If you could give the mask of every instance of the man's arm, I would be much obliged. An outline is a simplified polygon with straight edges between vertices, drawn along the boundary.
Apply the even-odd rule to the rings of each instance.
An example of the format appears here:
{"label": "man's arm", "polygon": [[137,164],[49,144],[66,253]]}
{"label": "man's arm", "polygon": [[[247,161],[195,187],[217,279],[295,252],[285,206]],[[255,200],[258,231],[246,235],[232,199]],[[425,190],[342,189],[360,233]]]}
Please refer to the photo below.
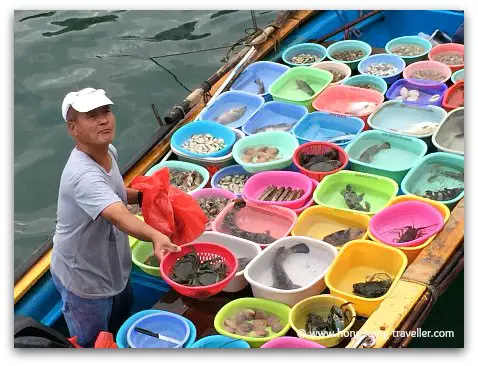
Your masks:
{"label": "man's arm", "polygon": [[126,187],[127,199],[128,204],[138,204],[138,190],[132,188]]}

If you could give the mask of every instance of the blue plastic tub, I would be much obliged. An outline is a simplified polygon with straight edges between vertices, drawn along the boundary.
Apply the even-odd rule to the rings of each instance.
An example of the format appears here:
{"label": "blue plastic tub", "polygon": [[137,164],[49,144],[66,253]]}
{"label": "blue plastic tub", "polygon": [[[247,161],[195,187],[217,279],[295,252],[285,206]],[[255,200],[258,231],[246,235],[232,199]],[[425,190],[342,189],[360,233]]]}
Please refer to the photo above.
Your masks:
{"label": "blue plastic tub", "polygon": [[[386,94],[387,99],[392,100],[400,96],[400,92],[403,87],[409,90],[415,90],[419,91],[418,101],[414,102],[405,100],[404,103],[412,105],[420,105],[424,106],[429,105],[433,105],[441,107],[444,94],[448,88],[445,83],[428,80],[416,79],[409,78],[407,79],[399,79],[391,85]],[[429,98],[435,95],[439,96],[437,100],[430,102]]]}
{"label": "blue plastic tub", "polygon": [[228,128],[239,128],[266,102],[261,96],[242,91],[236,91],[227,91],[222,94],[209,106],[204,108],[201,112],[198,118],[200,120],[214,121],[224,113],[230,111],[231,109],[245,107],[247,108],[242,116],[238,119],[226,125]]}
{"label": "blue plastic tub", "polygon": [[[146,315],[136,320],[129,328],[127,334],[127,341],[129,346],[133,348],[182,348],[188,339],[190,331],[188,323],[183,319],[185,318],[173,313],[164,312],[160,313],[155,313]],[[147,335],[135,330],[136,327],[140,327],[147,330],[178,341],[178,344],[165,340]]]}
{"label": "blue plastic tub", "polygon": [[368,57],[360,61],[358,67],[358,71],[362,74],[369,74],[364,71],[372,64],[379,63],[388,63],[393,65],[399,69],[395,74],[388,76],[384,77],[378,76],[383,78],[386,83],[390,85],[400,78],[402,73],[406,66],[406,64],[404,60],[398,56],[394,55],[386,54],[376,54]]}
{"label": "blue plastic tub", "polygon": [[[116,335],[116,343],[119,348],[129,348],[127,340],[127,333],[130,327],[139,319],[144,316],[152,314],[161,313],[170,313],[165,311],[150,309],[141,311],[129,317],[122,325],[118,331]],[[195,326],[188,318],[182,317],[188,325],[190,330],[188,339],[185,344],[183,348],[189,348],[196,340],[197,331]]]}
{"label": "blue plastic tub", "polygon": [[[246,171],[241,165],[237,164],[225,167],[219,170],[212,176],[211,181],[211,187],[214,188],[222,188],[219,186],[219,182],[223,177],[231,175],[242,175],[251,176],[252,174]],[[237,197],[242,197],[242,193],[236,193]]]}
{"label": "blue plastic tub", "polygon": [[464,80],[464,69],[461,69],[454,72],[451,77],[451,80],[453,83],[454,84],[461,80]]}
{"label": "blue plastic tub", "polygon": [[[215,122],[209,121],[194,121],[183,126],[172,135],[170,143],[177,150],[182,153],[196,158],[217,157],[221,157],[226,155],[231,152],[232,147],[236,140],[236,136],[233,130]],[[197,134],[210,134],[214,137],[223,139],[225,146],[221,150],[214,152],[201,154],[192,152],[182,147],[182,144],[188,140],[191,136]]]}
{"label": "blue plastic tub", "polygon": [[356,136],[351,139],[346,142],[335,141],[335,144],[343,148],[356,138],[357,135],[363,131],[365,125],[362,119],[357,117],[340,115],[324,112],[317,111],[305,115],[294,127],[291,132],[298,140],[300,144],[302,144],[313,141],[327,141],[332,138],[344,135],[354,134]]}
{"label": "blue plastic tub", "polygon": [[281,102],[271,101],[262,105],[252,118],[247,121],[242,127],[243,132],[247,135],[255,134],[257,130],[266,126],[284,124],[290,125],[290,129],[302,118],[308,113],[308,109],[304,106],[303,106]]}
{"label": "blue plastic tub", "polygon": [[[352,70],[355,70],[361,60],[371,55],[372,49],[370,45],[365,42],[357,40],[342,40],[344,41],[339,41],[332,44],[327,48],[327,56],[330,60],[338,62],[347,64]],[[338,52],[346,51],[351,50],[355,50],[359,49],[364,52],[364,56],[358,59],[351,61],[345,61],[334,58],[333,55]]]}
{"label": "blue plastic tub", "polygon": [[[325,47],[321,45],[313,43],[302,43],[290,47],[285,50],[282,54],[282,60],[288,65],[293,67],[298,66],[309,66],[315,63],[322,61],[326,58],[327,51]],[[302,54],[302,53],[307,54],[314,54],[318,59],[312,63],[300,64],[291,63],[290,59],[297,55]]]}
{"label": "blue plastic tub", "polygon": [[344,85],[352,86],[356,87],[362,84],[371,84],[375,86],[377,91],[379,91],[384,96],[387,91],[388,86],[384,79],[377,76],[366,74],[356,75],[346,79],[341,83]]}
{"label": "blue plastic tub", "polygon": [[[290,68],[286,65],[268,61],[257,61],[248,66],[241,74],[239,78],[234,82],[230,89],[231,90],[243,91],[261,96],[266,102],[272,100],[272,96],[268,92],[269,86]],[[262,80],[265,89],[265,93],[258,94],[258,85],[254,81],[258,79]]]}
{"label": "blue plastic tub", "polygon": [[[387,53],[401,57],[405,61],[407,65],[411,63],[426,59],[427,55],[432,48],[432,43],[428,40],[419,36],[401,36],[403,37],[398,37],[391,40],[385,45],[385,49]],[[423,52],[421,54],[414,56],[403,56],[397,55],[392,52],[392,49],[401,45],[416,45],[420,46],[424,48]]]}
{"label": "blue plastic tub", "polygon": [[228,337],[221,335],[211,335],[213,336],[208,336],[200,339],[193,344],[188,348],[214,348],[218,349],[221,348],[250,348],[249,344],[245,341],[240,339],[236,339]]}

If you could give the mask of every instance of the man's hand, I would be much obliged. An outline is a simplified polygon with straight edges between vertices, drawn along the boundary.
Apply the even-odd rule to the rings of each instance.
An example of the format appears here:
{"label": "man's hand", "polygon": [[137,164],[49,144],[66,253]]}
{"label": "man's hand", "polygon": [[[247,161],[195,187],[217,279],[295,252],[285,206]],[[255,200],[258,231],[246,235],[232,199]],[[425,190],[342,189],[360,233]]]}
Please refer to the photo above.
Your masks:
{"label": "man's hand", "polygon": [[182,248],[172,243],[168,237],[164,235],[159,233],[159,235],[153,236],[152,241],[154,249],[154,254],[160,263],[163,260],[165,255],[170,252],[180,252]]}

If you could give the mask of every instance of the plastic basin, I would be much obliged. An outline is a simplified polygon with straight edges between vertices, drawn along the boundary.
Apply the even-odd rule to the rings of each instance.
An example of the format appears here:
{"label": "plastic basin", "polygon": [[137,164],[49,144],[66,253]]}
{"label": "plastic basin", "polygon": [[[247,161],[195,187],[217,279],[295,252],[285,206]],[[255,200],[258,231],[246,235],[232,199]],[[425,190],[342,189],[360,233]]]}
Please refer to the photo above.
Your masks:
{"label": "plastic basin", "polygon": [[[280,76],[269,88],[269,92],[272,96],[273,100],[278,101],[305,106],[309,111],[313,111],[312,106],[312,102],[331,82],[333,78],[332,74],[330,72],[320,69],[303,66],[299,66],[290,69]],[[315,93],[311,95],[299,89],[296,83],[297,80],[301,80],[307,83]]]}
{"label": "plastic basin", "polygon": [[[129,348],[127,340],[127,333],[131,326],[133,324],[139,319],[146,315],[163,313],[170,314],[170,312],[159,310],[150,309],[141,311],[130,316],[122,325],[118,331],[116,335],[116,343],[119,348]],[[184,344],[184,348],[187,348],[195,342],[197,332],[195,327],[193,323],[189,319],[179,316],[188,324],[190,331],[188,339]]]}
{"label": "plastic basin", "polygon": [[[337,249],[331,245],[322,241],[306,237],[293,236],[281,239],[270,245],[249,263],[245,271],[245,277],[250,284],[254,297],[267,299],[275,301],[291,306],[307,298],[325,290],[325,286],[324,277],[334,259],[338,253]],[[297,289],[285,290],[274,287],[274,281],[275,277],[274,270],[275,265],[274,262],[279,248],[284,247],[287,249],[299,243],[305,243],[309,248],[309,253],[305,254],[299,253],[292,254],[286,258],[283,264],[284,270],[294,285],[300,286]]]}
{"label": "plastic basin", "polygon": [[[418,100],[416,102],[410,101],[404,101],[404,103],[412,105],[433,105],[441,107],[444,94],[448,88],[445,83],[437,82],[429,80],[417,79],[399,79],[390,87],[386,94],[387,99],[392,100],[400,96],[400,92],[403,87],[409,90],[418,90],[419,92]],[[430,101],[430,97],[438,95],[438,99]]]}
{"label": "plastic basin", "polygon": [[417,71],[430,70],[435,72],[439,72],[443,75],[443,79],[439,80],[433,80],[445,83],[450,79],[452,73],[450,68],[448,66],[436,61],[421,61],[408,65],[403,72],[403,78],[418,78],[415,74]]}
{"label": "plastic basin", "polygon": [[[339,41],[332,44],[327,48],[327,56],[330,60],[343,63],[349,66],[350,69],[355,70],[361,60],[367,57],[372,53],[372,49],[370,45],[362,41],[354,40],[342,40],[344,41]],[[364,56],[358,59],[351,61],[345,61],[334,58],[334,55],[338,52],[348,51],[352,50],[356,50],[359,49],[364,52]]]}
{"label": "plastic basin", "polygon": [[[304,144],[308,142],[325,141],[344,135],[349,135],[353,134],[357,136],[363,131],[365,125],[362,119],[357,117],[340,115],[326,112],[313,112],[307,114],[299,120],[290,132],[297,138],[300,144]],[[335,144],[343,148],[349,144],[355,137],[347,142],[335,142]]]}
{"label": "plastic basin", "polygon": [[[315,206],[306,209],[301,213],[295,226],[292,231],[291,235],[296,236],[302,236],[309,237],[320,240],[324,240],[324,237],[338,231],[345,230],[352,228],[360,229],[364,231],[364,233],[360,239],[367,239],[367,231],[370,219],[368,215],[352,212],[344,211],[322,206]],[[339,249],[342,245],[337,246]]]}
{"label": "plastic basin", "polygon": [[[399,281],[407,265],[407,258],[403,252],[398,249],[371,241],[365,240],[356,240],[350,242],[342,247],[326,275],[325,280],[331,295],[342,298],[353,303],[357,315],[365,317],[370,317],[375,310],[379,307],[383,300],[391,294]],[[367,298],[356,295],[353,291],[353,284],[366,281],[366,276],[371,276],[378,273],[385,273],[389,275],[393,281],[391,286],[385,294],[376,298]]]}
{"label": "plastic basin", "polygon": [[[206,298],[215,295],[224,289],[234,277],[237,271],[238,265],[238,261],[233,252],[225,246],[217,244],[204,242],[195,242],[181,246],[181,252],[171,252],[167,253],[160,265],[161,276],[172,288],[182,295],[198,299]],[[202,262],[209,259],[218,258],[214,263],[223,263],[227,268],[226,277],[222,280],[214,284],[203,286],[188,286],[177,283],[169,277],[177,260],[186,254],[192,252],[193,247]]]}
{"label": "plastic basin", "polygon": [[454,72],[451,77],[451,80],[454,84],[461,80],[464,80],[465,75],[464,70],[465,69],[461,69]]}
{"label": "plastic basin", "polygon": [[196,171],[203,177],[202,183],[195,189],[186,193],[190,194],[203,188],[207,185],[210,176],[208,170],[203,167],[196,164],[181,161],[169,160],[160,163],[156,165],[151,168],[146,172],[145,176],[151,176],[155,172],[165,167],[169,169],[185,170]]}
{"label": "plastic basin", "polygon": [[[184,318],[172,313],[160,312],[162,313],[154,313],[146,315],[138,319],[132,324],[127,333],[127,337],[128,345],[132,348],[181,348],[185,344],[189,337],[190,329],[188,324],[184,319]],[[163,336],[177,340],[180,344],[177,344],[141,333],[135,330],[135,327],[140,327],[159,334]]]}
{"label": "plastic basin", "polygon": [[424,134],[414,134],[405,132],[420,123],[428,122],[433,123],[440,123],[446,115],[447,112],[442,108],[430,105],[426,106],[411,105],[400,101],[387,101],[381,105],[379,109],[368,117],[367,123],[372,129],[381,131],[390,132],[401,135],[423,139],[430,147],[431,143],[431,137],[434,131],[428,132]]}
{"label": "plastic basin", "polygon": [[[453,110],[447,114],[443,121],[435,132],[432,137],[432,142],[438,151],[452,153],[460,155],[464,155],[465,143],[464,138],[464,106]],[[462,132],[463,136],[461,136]]]}
{"label": "plastic basin", "polygon": [[[381,242],[394,247],[411,247],[423,244],[426,240],[439,232],[443,227],[444,223],[443,218],[439,210],[425,202],[415,201],[409,201],[395,204],[385,208],[374,216],[370,221],[369,229],[371,234]],[[424,228],[416,234],[417,238],[400,243],[399,241],[400,237],[406,238],[405,234],[408,227],[415,228]]]}
{"label": "plastic basin", "polygon": [[317,187],[319,183],[318,181],[312,178],[310,178],[313,184],[313,188],[308,200],[303,206],[296,209],[291,209],[298,215],[299,215],[306,209],[313,206],[315,203],[313,196],[313,193]]}
{"label": "plastic basin", "polygon": [[137,266],[144,272],[154,276],[161,277],[159,267],[151,266],[144,263],[146,260],[154,254],[153,246],[151,242],[137,241],[131,251],[132,253],[132,262]]}
{"label": "plastic basin", "polygon": [[223,93],[209,106],[204,108],[199,115],[197,119],[204,120],[213,121],[224,113],[234,108],[239,108],[244,106],[247,108],[243,115],[238,119],[226,125],[227,127],[234,128],[239,128],[258,110],[261,105],[265,103],[265,99],[260,96],[245,92],[235,90],[237,91],[228,91]]}
{"label": "plastic basin", "polygon": [[341,79],[334,82],[331,82],[330,85],[334,85],[342,83],[345,80],[351,76],[352,72],[351,68],[347,65],[347,64],[336,61],[320,61],[322,62],[315,63],[309,67],[319,69],[331,72],[333,71],[337,73],[342,73],[340,74],[345,75]]}
{"label": "plastic basin", "polygon": [[[313,43],[300,43],[302,44],[297,44],[286,49],[282,54],[282,60],[288,65],[293,67],[300,66],[309,66],[316,62],[321,61],[326,58],[326,48],[321,45]],[[318,58],[320,58],[314,62],[305,64],[296,64],[291,61],[291,58],[298,55],[303,53],[306,54],[312,54]]]}
{"label": "plastic basin", "polygon": [[[236,140],[236,136],[233,130],[215,122],[207,121],[194,121],[196,122],[189,123],[183,126],[174,133],[171,138],[171,146],[174,146],[176,150],[188,155],[195,157],[221,157],[228,154],[232,149],[232,147]],[[223,139],[225,145],[222,149],[215,152],[207,153],[194,153],[181,146],[195,134],[211,134],[214,138]]]}
{"label": "plastic basin", "polygon": [[[398,37],[391,40],[385,45],[385,49],[387,53],[396,55],[400,57],[405,61],[407,65],[411,63],[426,59],[427,55],[432,48],[432,43],[428,40],[419,36],[401,36],[403,37]],[[403,56],[393,53],[392,51],[395,47],[400,46],[404,46],[406,45],[420,46],[423,47],[423,52],[417,55],[411,56]]]}
{"label": "plastic basin", "polygon": [[[390,178],[369,174],[343,170],[332,175],[326,176],[319,185],[314,193],[314,200],[318,205],[353,212],[369,215],[373,215],[383,209],[390,200],[395,197],[398,191],[398,186],[396,182]],[[350,209],[345,202],[344,198],[340,191],[345,189],[347,184],[350,184],[355,191],[359,194],[364,193],[362,204],[363,208],[365,200],[370,203],[370,211],[368,212]]]}
{"label": "plastic basin", "polygon": [[464,107],[464,79],[456,83],[447,90],[444,95],[442,102],[443,108],[448,112],[452,110],[460,107]]}
{"label": "plastic basin", "polygon": [[332,347],[337,345],[343,341],[355,322],[356,312],[353,305],[351,303],[342,308],[351,317],[351,321],[344,330],[331,335],[321,336],[308,334],[305,330],[306,326],[307,314],[312,313],[317,314],[323,317],[327,317],[330,312],[331,307],[335,305],[339,307],[348,302],[344,298],[325,294],[311,297],[302,301],[294,306],[291,310],[289,320],[291,326],[301,339],[311,341],[326,347]]}
{"label": "plastic basin", "polygon": [[[245,175],[249,178],[252,174],[247,171],[240,165],[232,165],[223,168],[217,171],[213,176],[211,180],[211,187],[216,188],[221,188],[219,184],[222,178],[229,176],[240,175]],[[242,197],[242,192],[233,192],[235,193],[237,197]]]}
{"label": "plastic basin", "polygon": [[[271,131],[269,132],[261,132],[253,135],[247,136],[236,143],[233,148],[233,154],[234,158],[247,172],[252,173],[274,170],[281,170],[291,165],[294,151],[299,145],[297,138],[288,132]],[[249,148],[257,148],[261,146],[265,146],[279,149],[278,159],[263,163],[247,163],[242,160],[242,156],[245,150]]]}
{"label": "plastic basin", "polygon": [[[427,152],[427,145],[424,141],[417,138],[402,136],[395,134],[374,130],[366,131],[359,135],[357,139],[353,141],[346,148],[350,163],[351,170],[388,177],[394,180],[399,184],[408,172]],[[373,157],[371,162],[366,162],[360,161],[361,155],[372,146],[385,144],[383,143],[389,143],[391,148],[381,150]]]}
{"label": "plastic basin", "polygon": [[[429,204],[436,208],[440,213],[443,218],[444,223],[446,223],[450,216],[450,211],[448,207],[444,204],[421,197],[410,195],[402,195],[396,197],[392,199],[386,207],[403,202],[424,202]],[[434,235],[426,240],[423,244],[417,246],[411,247],[397,247],[407,256],[408,264],[411,264],[424,248],[432,242],[436,235]],[[367,230],[367,234],[369,238],[376,242],[381,242],[371,234],[370,230]]]}
{"label": "plastic basin", "polygon": [[[243,230],[255,233],[265,233],[267,230],[271,236],[277,240],[283,237],[288,236],[295,225],[297,221],[297,216],[295,212],[287,208],[278,206],[267,206],[254,204],[250,202],[236,214],[236,225]],[[216,218],[212,224],[212,230],[214,231],[236,236],[224,223],[225,216],[232,210],[234,203],[230,203]],[[269,244],[257,243],[263,248]]]}
{"label": "plastic basin", "polygon": [[384,63],[391,64],[397,68],[397,72],[395,74],[387,76],[377,76],[383,78],[386,83],[390,85],[401,77],[401,75],[405,68],[406,64],[404,60],[398,56],[384,53],[382,54],[378,54],[372,55],[360,61],[358,65],[358,70],[360,74],[368,74],[365,70],[371,65],[378,63]]}
{"label": "plastic basin", "polygon": [[[237,258],[254,258],[262,251],[261,247],[257,244],[251,241],[235,237],[234,236],[218,232],[206,231],[199,238],[191,243],[202,242],[207,242],[222,245],[231,250]],[[244,269],[236,272],[234,277],[222,291],[227,292],[237,292],[245,288],[248,284],[247,280],[244,277]]]}
{"label": "plastic basin", "polygon": [[[320,182],[325,176],[331,175],[345,168],[348,164],[348,156],[344,149],[335,144],[324,142],[310,142],[299,146],[300,147],[295,150],[293,158],[293,162],[298,168],[301,173],[307,176]],[[338,152],[339,160],[342,164],[340,167],[334,170],[326,172],[318,172],[310,170],[303,168],[300,164],[300,157],[304,154],[311,154],[318,155],[327,153],[335,149]]]}
{"label": "plastic basin", "polygon": [[221,335],[211,335],[213,336],[208,336],[200,339],[193,344],[189,348],[211,348],[215,349],[224,348],[235,348],[233,349],[242,348],[250,348],[249,344],[244,341],[239,339],[235,339]]}
{"label": "plastic basin", "polygon": [[[264,98],[265,101],[269,101],[273,99],[268,92],[269,86],[285,72],[290,68],[288,66],[273,62],[267,61],[257,61],[247,66],[245,69],[231,87],[230,90],[238,90],[258,95]],[[258,79],[262,81],[265,90],[264,93],[258,93],[260,87],[254,82]]]}
{"label": "plastic basin", "polygon": [[318,348],[326,348],[321,345],[305,339],[295,337],[285,336],[282,337],[276,338],[264,344],[259,348],[276,349],[297,349]]}
{"label": "plastic basin", "polygon": [[344,80],[342,84],[352,86],[359,87],[359,85],[368,84],[372,85],[384,96],[387,91],[388,86],[384,79],[374,75],[364,74],[359,74],[361,75],[356,75]]}
{"label": "plastic basin", "polygon": [[[214,327],[218,333],[231,338],[244,340],[253,348],[259,348],[265,343],[275,338],[284,336],[290,328],[289,317],[290,307],[284,304],[269,300],[249,297],[234,300],[228,303],[219,310],[214,319]],[[281,331],[277,333],[270,331],[268,337],[258,338],[246,336],[242,336],[230,333],[223,328],[224,321],[229,317],[244,309],[258,309],[278,317],[284,327]]]}
{"label": "plastic basin", "polygon": [[[234,200],[238,197],[235,194],[230,191],[224,189],[218,188],[204,188],[200,190],[192,193],[191,192],[191,196],[198,201],[199,201],[200,198],[206,198],[210,197],[217,198],[225,198],[229,200]],[[210,230],[211,222],[209,222],[206,227],[206,230]]]}
{"label": "plastic basin", "polygon": [[[419,196],[423,195],[427,190],[434,191],[440,190],[444,188],[452,189],[453,188],[464,188],[464,182],[456,177],[451,177],[445,173],[460,174],[464,174],[464,157],[459,155],[442,152],[428,154],[420,160],[406,175],[401,184],[401,189],[404,194],[409,194]],[[439,202],[446,205],[451,209],[461,200],[464,195],[463,190],[456,198],[449,200]]]}
{"label": "plastic basin", "polygon": [[[427,56],[430,60],[440,62],[439,57],[444,54],[454,53],[458,53],[464,57],[464,51],[465,47],[463,44],[455,43],[446,43],[434,46]],[[451,70],[453,72],[464,68],[464,62],[457,64],[451,65],[447,65]]]}
{"label": "plastic basin", "polygon": [[290,126],[290,129],[303,117],[308,113],[308,109],[303,106],[280,102],[273,102],[268,102],[261,106],[254,116],[245,123],[242,127],[242,129],[246,135],[250,135],[255,134],[258,129],[273,125],[286,124]]}
{"label": "plastic basin", "polygon": [[[376,110],[384,102],[384,97],[380,92],[346,85],[332,85],[322,92],[313,102],[313,106],[315,110],[352,116],[359,117],[366,122],[368,116]],[[364,108],[366,102],[370,107]]]}
{"label": "plastic basin", "polygon": [[[243,197],[246,201],[258,204],[282,206],[287,208],[294,209],[302,207],[308,200],[313,191],[313,183],[308,177],[300,173],[287,171],[271,171],[254,174],[246,183],[243,193]],[[300,189],[304,191],[303,195],[297,199],[285,201],[267,201],[258,199],[261,195],[270,185],[288,187],[294,190]]]}

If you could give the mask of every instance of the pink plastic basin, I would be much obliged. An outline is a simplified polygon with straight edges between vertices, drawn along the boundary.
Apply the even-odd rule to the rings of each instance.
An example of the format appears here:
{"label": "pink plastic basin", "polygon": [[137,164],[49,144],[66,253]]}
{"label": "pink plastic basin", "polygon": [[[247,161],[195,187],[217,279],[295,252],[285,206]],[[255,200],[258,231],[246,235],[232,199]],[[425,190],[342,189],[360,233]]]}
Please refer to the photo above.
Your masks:
{"label": "pink plastic basin", "polygon": [[308,178],[312,181],[313,185],[313,188],[310,196],[309,199],[304,206],[301,207],[293,210],[298,216],[306,209],[314,205],[315,203],[314,199],[313,194],[319,183],[318,181],[312,178]]}
{"label": "pink plastic basin", "polygon": [[[236,214],[236,219],[235,223],[240,229],[255,233],[264,233],[268,232],[273,238],[278,239],[288,236],[297,222],[297,214],[290,209],[283,207],[268,205],[258,205],[250,202]],[[231,203],[223,210],[219,214],[213,222],[211,226],[213,231],[220,232],[227,234],[236,236],[224,223],[225,216],[232,210],[234,203]],[[257,243],[263,248],[269,244]]]}
{"label": "pink plastic basin", "polygon": [[[228,199],[233,200],[237,199],[237,196],[233,193],[227,190],[218,188],[204,188],[189,194],[196,200],[200,198],[211,197],[223,197]],[[211,230],[211,222],[208,222],[206,226],[206,230],[209,231]]]}
{"label": "pink plastic basin", "polygon": [[[464,56],[464,45],[455,43],[447,43],[434,46],[428,55],[428,58],[433,61],[437,61],[436,57],[442,54],[453,53],[458,53]],[[460,64],[454,65],[446,65],[451,69],[452,73],[458,70],[464,68],[464,63]]]}
{"label": "pink plastic basin", "polygon": [[292,349],[292,348],[296,349],[311,348],[327,348],[319,344],[305,339],[294,337],[284,336],[282,337],[275,338],[263,344],[260,348],[288,348]]}
{"label": "pink plastic basin", "polygon": [[[300,173],[288,171],[265,171],[251,176],[245,183],[243,191],[243,198],[248,202],[259,204],[279,206],[286,207],[292,209],[300,208],[305,205],[313,191],[313,183],[308,177]],[[267,201],[259,200],[258,198],[270,185],[290,187],[295,190],[297,189],[301,189],[305,192],[299,199],[288,201],[283,201],[279,202],[275,201]]]}
{"label": "pink plastic basin", "polygon": [[[381,242],[394,247],[411,247],[421,245],[429,238],[436,234],[443,228],[444,224],[443,216],[437,209],[428,203],[417,201],[406,201],[385,208],[372,217],[369,224],[369,228],[372,235]],[[396,242],[397,238],[407,229],[400,229],[409,226],[416,228],[424,227],[428,227],[422,231],[423,236],[411,241],[400,243]]]}
{"label": "pink plastic basin", "polygon": [[449,80],[452,74],[451,69],[446,65],[436,61],[420,61],[411,64],[406,67],[403,72],[403,79],[410,78],[415,78],[414,73],[421,70],[429,70],[439,72],[444,75],[444,79],[440,80],[434,80],[439,81],[445,83]]}
{"label": "pink plastic basin", "polygon": [[[366,122],[369,115],[376,111],[384,101],[384,97],[380,92],[373,90],[356,87],[345,85],[330,85],[321,93],[317,97],[312,104],[315,110],[322,111],[344,115],[359,117]],[[350,112],[351,103],[359,103],[362,102],[375,103],[375,105],[367,109],[365,113],[358,114]]]}

